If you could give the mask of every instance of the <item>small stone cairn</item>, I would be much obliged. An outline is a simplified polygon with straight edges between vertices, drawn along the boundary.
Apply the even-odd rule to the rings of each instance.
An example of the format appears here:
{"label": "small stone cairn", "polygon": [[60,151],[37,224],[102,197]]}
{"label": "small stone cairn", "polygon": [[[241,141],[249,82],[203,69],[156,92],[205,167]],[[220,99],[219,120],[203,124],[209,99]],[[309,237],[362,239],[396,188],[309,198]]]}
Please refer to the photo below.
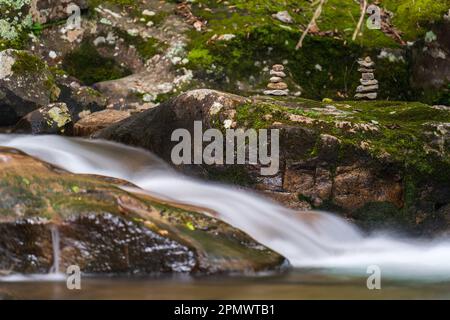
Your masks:
{"label": "small stone cairn", "polygon": [[271,78],[266,90],[264,92],[265,95],[283,96],[287,96],[289,93],[288,85],[282,80],[287,76],[284,72],[284,66],[281,64],[275,64],[270,71]]}
{"label": "small stone cairn", "polygon": [[358,62],[359,66],[358,71],[362,73],[362,76],[360,80],[361,85],[357,87],[355,97],[357,99],[375,100],[378,94],[377,92],[379,88],[378,82],[374,76],[375,68],[375,64],[369,56],[364,59],[359,59]]}

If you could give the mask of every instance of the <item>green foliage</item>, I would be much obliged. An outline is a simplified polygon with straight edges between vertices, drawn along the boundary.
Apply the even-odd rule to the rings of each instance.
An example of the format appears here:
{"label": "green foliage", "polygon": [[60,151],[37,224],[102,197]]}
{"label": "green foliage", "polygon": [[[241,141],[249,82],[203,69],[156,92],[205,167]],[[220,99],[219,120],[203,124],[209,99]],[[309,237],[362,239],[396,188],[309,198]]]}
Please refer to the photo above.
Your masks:
{"label": "green foliage", "polygon": [[205,68],[210,68],[214,61],[214,58],[210,53],[208,49],[196,49],[198,48],[191,50],[188,55],[188,58],[191,66],[198,69]]}
{"label": "green foliage", "polygon": [[125,68],[118,65],[114,59],[102,57],[91,43],[90,41],[85,41],[79,48],[66,55],[64,58],[62,66],[67,73],[83,81],[87,86],[97,82],[121,78],[130,74],[131,72]]}

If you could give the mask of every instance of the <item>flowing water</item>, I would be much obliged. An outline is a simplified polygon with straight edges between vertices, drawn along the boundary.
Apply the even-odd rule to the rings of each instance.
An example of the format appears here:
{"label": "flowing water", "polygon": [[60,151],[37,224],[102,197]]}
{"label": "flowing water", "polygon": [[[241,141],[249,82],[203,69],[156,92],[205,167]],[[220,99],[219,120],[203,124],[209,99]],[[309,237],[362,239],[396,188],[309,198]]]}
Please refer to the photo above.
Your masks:
{"label": "flowing water", "polygon": [[[307,274],[324,275],[333,279],[352,279],[349,284],[366,275],[367,267],[376,264],[382,271],[383,278],[395,281],[410,281],[407,283],[425,283],[429,286],[443,285],[447,290],[437,296],[442,297],[449,297],[450,289],[450,239],[421,240],[407,239],[400,239],[384,234],[366,237],[354,226],[342,219],[329,213],[320,212],[308,213],[297,213],[282,207],[253,193],[229,186],[191,179],[176,172],[154,155],[146,151],[106,141],[74,139],[55,136],[38,136],[0,135],[0,146],[14,147],[36,157],[75,173],[96,174],[128,180],[142,189],[131,191],[147,193],[170,200],[208,208],[215,211],[221,219],[244,231],[258,241],[287,257],[293,266],[299,270],[309,270]],[[164,283],[184,283],[160,280],[159,284]],[[59,244],[54,233],[54,248]],[[326,287],[326,282],[320,282],[319,287]],[[294,272],[294,279],[298,279],[298,272]],[[283,280],[281,286],[290,285]],[[261,285],[266,281],[258,278]],[[57,264],[57,252],[54,258]],[[114,285],[122,283],[117,280]]]}

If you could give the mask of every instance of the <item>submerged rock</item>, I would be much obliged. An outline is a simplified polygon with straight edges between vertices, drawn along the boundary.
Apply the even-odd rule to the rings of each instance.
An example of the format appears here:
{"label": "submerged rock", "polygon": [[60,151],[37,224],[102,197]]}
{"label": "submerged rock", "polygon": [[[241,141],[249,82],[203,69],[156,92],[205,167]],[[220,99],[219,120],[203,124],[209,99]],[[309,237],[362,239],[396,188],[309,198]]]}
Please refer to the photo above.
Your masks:
{"label": "submerged rock", "polygon": [[202,213],[197,209],[144,195],[131,189],[127,192],[117,186],[129,183],[112,179],[94,176],[72,174],[35,159],[14,149],[1,148],[0,156],[0,270],[8,270],[12,273],[48,273],[55,264],[55,241],[59,242],[59,270],[63,270],[70,265],[78,265],[83,273],[118,273],[137,274],[160,273],[194,273],[241,272],[278,269],[285,261],[283,257],[257,243],[244,233],[214,218],[212,214]]}

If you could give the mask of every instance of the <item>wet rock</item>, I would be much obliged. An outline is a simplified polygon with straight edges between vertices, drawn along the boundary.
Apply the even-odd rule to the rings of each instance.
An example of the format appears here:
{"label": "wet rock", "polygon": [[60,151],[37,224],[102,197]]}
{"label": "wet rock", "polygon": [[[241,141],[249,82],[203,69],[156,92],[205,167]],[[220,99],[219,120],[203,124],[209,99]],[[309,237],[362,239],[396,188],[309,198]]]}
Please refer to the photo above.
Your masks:
{"label": "wet rock", "polygon": [[130,191],[126,192],[116,186],[125,183],[101,177],[71,174],[15,150],[2,148],[0,152],[0,239],[0,270],[10,270],[11,274],[18,273],[48,273],[54,264],[54,233],[59,233],[59,267],[62,271],[70,265],[78,265],[82,272],[102,274],[199,273],[241,272],[271,270],[278,268],[285,262],[284,258],[257,243],[244,233],[216,219],[210,214],[201,213],[186,205],[171,203]]}
{"label": "wet rock", "polygon": [[112,110],[104,110],[87,115],[77,122],[75,123],[74,130],[74,136],[88,136],[109,126],[118,122],[122,121],[130,116],[130,112],[126,111]]}
{"label": "wet rock", "polygon": [[17,133],[42,134],[71,133],[73,125],[71,114],[65,103],[54,103],[44,107],[40,108],[28,114],[19,121],[13,130],[13,132]]}
{"label": "wet rock", "polygon": [[0,126],[7,126],[14,125],[21,118],[30,112],[42,106],[48,105],[51,101],[55,101],[59,96],[60,90],[56,85],[46,63],[41,60],[37,57],[25,51],[20,51],[9,49],[4,51],[0,52]]}

